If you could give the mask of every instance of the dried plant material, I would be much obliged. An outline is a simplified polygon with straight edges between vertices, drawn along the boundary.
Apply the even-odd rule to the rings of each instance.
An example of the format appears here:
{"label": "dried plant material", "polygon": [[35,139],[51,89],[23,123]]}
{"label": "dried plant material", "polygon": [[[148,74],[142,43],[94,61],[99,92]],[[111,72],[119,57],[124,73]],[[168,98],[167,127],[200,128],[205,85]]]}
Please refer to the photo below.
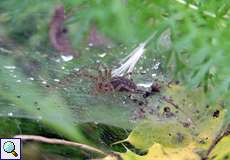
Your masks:
{"label": "dried plant material", "polygon": [[70,141],[62,140],[63,139],[48,138],[40,136],[34,135],[17,135],[13,138],[19,138],[23,140],[37,141],[40,142],[52,144],[59,144],[69,146],[77,147],[93,152],[98,153],[104,155],[105,155],[107,154],[103,151],[88,145],[74,142]]}
{"label": "dried plant material", "polygon": [[54,14],[49,26],[49,38],[52,45],[61,55],[65,57],[69,57],[75,55],[77,58],[79,55],[79,53],[75,52],[71,46],[71,44],[67,36],[67,30],[64,26],[65,16],[64,7],[61,5],[55,8]]}
{"label": "dried plant material", "polygon": [[109,39],[99,32],[98,31],[96,25],[92,25],[88,38],[88,44],[92,46],[93,47],[108,47],[113,45],[110,39]]}

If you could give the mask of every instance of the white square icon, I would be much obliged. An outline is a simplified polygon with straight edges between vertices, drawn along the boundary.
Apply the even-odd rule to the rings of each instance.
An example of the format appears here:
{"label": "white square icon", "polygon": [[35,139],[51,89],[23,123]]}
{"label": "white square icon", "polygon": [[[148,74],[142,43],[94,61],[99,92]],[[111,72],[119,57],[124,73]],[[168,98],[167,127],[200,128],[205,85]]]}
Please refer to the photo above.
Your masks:
{"label": "white square icon", "polygon": [[1,152],[0,159],[3,160],[20,160],[21,158],[21,139],[17,138],[1,138]]}

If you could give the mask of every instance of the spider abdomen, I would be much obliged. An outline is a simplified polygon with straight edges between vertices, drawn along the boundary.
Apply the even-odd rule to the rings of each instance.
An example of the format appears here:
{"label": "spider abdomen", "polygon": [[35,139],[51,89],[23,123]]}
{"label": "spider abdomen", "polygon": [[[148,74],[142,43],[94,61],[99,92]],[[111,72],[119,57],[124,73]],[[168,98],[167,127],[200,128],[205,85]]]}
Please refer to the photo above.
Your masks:
{"label": "spider abdomen", "polygon": [[120,77],[116,76],[118,77],[113,77],[110,82],[115,90],[119,91],[123,92],[121,91],[131,92],[135,92],[137,88],[136,84],[131,80],[128,79],[124,77]]}

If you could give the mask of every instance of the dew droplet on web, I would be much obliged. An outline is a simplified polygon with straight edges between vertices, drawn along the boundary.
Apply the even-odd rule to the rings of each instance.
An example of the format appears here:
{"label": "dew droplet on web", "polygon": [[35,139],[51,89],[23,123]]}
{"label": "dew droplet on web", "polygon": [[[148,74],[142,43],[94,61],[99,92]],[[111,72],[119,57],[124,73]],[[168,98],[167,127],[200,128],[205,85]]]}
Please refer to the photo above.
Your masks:
{"label": "dew droplet on web", "polygon": [[38,122],[42,120],[42,116],[38,116],[36,121]]}
{"label": "dew droplet on web", "polygon": [[146,74],[147,73],[146,70],[144,70],[140,72],[142,73],[140,74]]}
{"label": "dew droplet on web", "polygon": [[89,43],[88,45],[89,47],[93,47],[93,43]]}
{"label": "dew droplet on web", "polygon": [[63,61],[67,62],[73,59],[73,56],[72,55],[68,55],[66,56],[62,55],[61,57]]}
{"label": "dew droplet on web", "polygon": [[156,64],[152,67],[156,70],[159,68],[160,62],[156,62]]}
{"label": "dew droplet on web", "polygon": [[102,58],[106,56],[108,54],[104,52],[104,53],[97,55]]}
{"label": "dew droplet on web", "polygon": [[14,113],[10,112],[9,111],[8,116],[13,116],[13,114]]}
{"label": "dew droplet on web", "polygon": [[14,53],[12,51],[1,47],[0,50],[1,52],[10,53]]}
{"label": "dew droplet on web", "polygon": [[29,80],[33,81],[35,79],[33,77],[29,77]]}
{"label": "dew droplet on web", "polygon": [[61,62],[61,59],[59,58],[54,61],[58,63]]}
{"label": "dew droplet on web", "polygon": [[55,82],[60,82],[60,80],[58,79],[54,79]]}
{"label": "dew droplet on web", "polygon": [[78,72],[80,69],[78,68],[73,68],[75,69],[73,70]]}
{"label": "dew droplet on web", "polygon": [[47,82],[46,81],[42,81],[42,84],[47,84]]}
{"label": "dew droplet on web", "polygon": [[12,69],[10,70],[15,69],[16,69],[16,66],[11,66],[5,65],[7,66],[2,66],[6,69]]}
{"label": "dew droplet on web", "polygon": [[16,80],[17,83],[20,83],[22,81],[20,80]]}

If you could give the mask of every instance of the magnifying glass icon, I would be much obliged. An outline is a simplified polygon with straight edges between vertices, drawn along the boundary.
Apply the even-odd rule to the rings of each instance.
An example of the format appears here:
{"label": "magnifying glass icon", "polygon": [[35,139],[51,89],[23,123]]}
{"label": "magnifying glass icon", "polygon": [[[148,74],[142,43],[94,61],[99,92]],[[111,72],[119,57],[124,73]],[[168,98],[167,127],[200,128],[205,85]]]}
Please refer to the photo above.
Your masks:
{"label": "magnifying glass icon", "polygon": [[18,155],[15,150],[15,146],[13,142],[9,141],[8,141],[3,144],[3,148],[5,152],[10,153],[15,157],[19,156]]}

